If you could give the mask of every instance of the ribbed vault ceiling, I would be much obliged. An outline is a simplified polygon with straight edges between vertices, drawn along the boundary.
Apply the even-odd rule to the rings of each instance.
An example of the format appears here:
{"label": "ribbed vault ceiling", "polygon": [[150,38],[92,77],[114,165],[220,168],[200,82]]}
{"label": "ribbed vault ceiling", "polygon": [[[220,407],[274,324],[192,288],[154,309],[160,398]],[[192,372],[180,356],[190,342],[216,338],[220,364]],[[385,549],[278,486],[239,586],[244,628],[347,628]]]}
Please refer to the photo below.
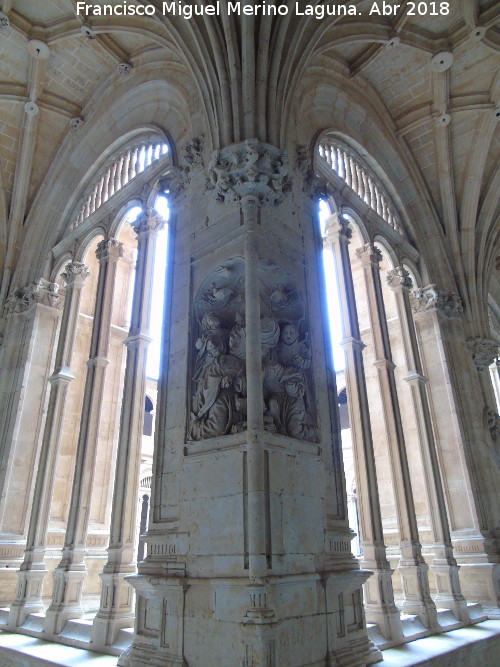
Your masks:
{"label": "ribbed vault ceiling", "polygon": [[[135,70],[156,63],[166,80],[170,71],[180,72],[198,98],[210,132],[209,144],[216,147],[253,136],[277,145],[286,145],[287,122],[291,121],[302,81],[317,70],[357,88],[368,109],[378,110],[389,131],[412,161],[451,258],[455,281],[471,317],[479,317],[477,302],[484,299],[486,290],[498,289],[494,268],[500,236],[498,210],[500,139],[494,111],[500,104],[499,52],[500,48],[499,3],[493,0],[451,0],[448,16],[409,16],[409,2],[385,3],[402,5],[395,17],[369,14],[373,1],[352,2],[363,15],[355,17],[306,18],[291,11],[286,18],[227,16],[224,7],[219,17],[163,17],[161,1],[152,1],[158,10],[155,17],[77,16],[74,0],[3,0],[2,10],[11,26],[0,30],[0,230],[2,246],[0,261],[9,267],[4,275],[3,294],[8,285],[19,249],[23,225],[57,150],[70,131],[70,119],[90,115],[98,92],[116,84],[118,63],[131,63]],[[443,50],[453,52],[452,66],[444,72],[432,71],[431,58]],[[50,47],[48,60],[36,60],[27,52],[27,43],[36,38]],[[35,120],[27,121],[23,106],[31,99],[41,109]],[[80,31],[85,23],[96,35],[91,40]],[[449,115],[452,121],[440,128],[440,118]],[[116,0],[104,4],[124,5]]]}

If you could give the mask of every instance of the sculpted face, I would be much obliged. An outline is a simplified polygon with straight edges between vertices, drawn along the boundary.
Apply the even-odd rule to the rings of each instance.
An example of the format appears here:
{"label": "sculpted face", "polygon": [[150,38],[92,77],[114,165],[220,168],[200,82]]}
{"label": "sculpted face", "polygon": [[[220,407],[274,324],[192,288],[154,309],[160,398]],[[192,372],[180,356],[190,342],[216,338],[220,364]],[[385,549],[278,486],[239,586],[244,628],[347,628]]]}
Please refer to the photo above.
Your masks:
{"label": "sculpted face", "polygon": [[292,324],[287,324],[282,328],[281,339],[286,345],[291,345],[297,341],[298,337],[298,331],[296,326]]}

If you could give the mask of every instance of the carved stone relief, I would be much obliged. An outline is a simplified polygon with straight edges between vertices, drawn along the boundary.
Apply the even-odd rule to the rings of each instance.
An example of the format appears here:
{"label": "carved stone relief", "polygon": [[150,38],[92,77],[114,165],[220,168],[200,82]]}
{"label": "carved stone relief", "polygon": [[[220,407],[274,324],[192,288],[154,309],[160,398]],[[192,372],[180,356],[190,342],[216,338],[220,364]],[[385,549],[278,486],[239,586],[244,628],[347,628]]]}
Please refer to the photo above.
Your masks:
{"label": "carved stone relief", "polygon": [[410,294],[410,300],[413,312],[418,313],[428,311],[437,311],[447,318],[460,318],[463,313],[461,298],[457,295],[453,293],[448,293],[442,290],[438,290],[434,284],[425,287],[413,289]]}
{"label": "carved stone relief", "polygon": [[[244,279],[244,260],[240,257],[229,259],[212,272],[200,287],[194,301],[193,316],[196,335],[191,353],[191,383],[189,439],[198,440],[235,433],[246,429],[246,345]],[[259,265],[261,311],[261,355],[263,371],[263,410],[264,426],[268,431],[299,439],[318,441],[311,369],[311,347],[308,333],[304,324],[304,304],[291,275],[277,264],[262,259]]]}
{"label": "carved stone relief", "polygon": [[245,429],[245,419],[246,400],[245,369],[244,304],[244,260],[238,256],[223,263],[202,283],[194,303],[194,324],[198,332],[193,349],[189,439],[198,440],[230,434]]}
{"label": "carved stone relief", "polygon": [[237,202],[243,195],[251,193],[258,195],[260,202],[265,203],[278,204],[282,202],[286,193],[290,191],[291,184],[289,174],[289,159],[287,154],[268,144],[263,144],[256,139],[252,139],[214,152],[208,167],[207,190],[210,190],[218,203]]}
{"label": "carved stone relief", "polygon": [[59,291],[59,285],[48,281],[41,277],[38,282],[34,282],[24,288],[17,288],[8,298],[5,305],[5,314],[8,315],[26,312],[33,304],[40,304],[59,309],[62,308],[63,300]]}
{"label": "carved stone relief", "polygon": [[302,298],[291,275],[282,267],[272,262],[261,260],[259,269],[261,305],[261,333],[263,364],[264,425],[267,430],[298,439],[318,441],[317,421],[311,369],[312,350],[305,320],[305,311]]}

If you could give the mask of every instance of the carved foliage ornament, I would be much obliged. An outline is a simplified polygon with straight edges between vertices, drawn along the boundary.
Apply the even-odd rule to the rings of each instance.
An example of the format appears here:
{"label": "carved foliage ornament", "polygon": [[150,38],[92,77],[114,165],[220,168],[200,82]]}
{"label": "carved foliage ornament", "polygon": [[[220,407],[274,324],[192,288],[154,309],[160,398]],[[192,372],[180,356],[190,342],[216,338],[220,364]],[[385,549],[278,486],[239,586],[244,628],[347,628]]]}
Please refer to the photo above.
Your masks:
{"label": "carved foliage ornament", "polygon": [[162,178],[160,182],[160,189],[169,194],[170,198],[175,199],[183,195],[190,184],[193,173],[197,169],[203,167],[203,149],[204,143],[202,138],[193,138],[190,142],[186,143],[181,152],[181,157],[179,162],[179,166],[174,166],[170,169],[169,173]]}
{"label": "carved foliage ornament", "polygon": [[364,264],[370,262],[378,267],[378,265],[382,260],[382,253],[379,248],[370,243],[368,243],[361,247],[356,250],[356,255],[361,259]]}
{"label": "carved foliage ornament", "polygon": [[140,214],[136,220],[132,224],[134,231],[137,235],[157,232],[163,228],[165,224],[165,220],[161,216],[154,208],[147,208],[144,212]]}
{"label": "carved foliage ornament", "polygon": [[498,341],[478,337],[467,341],[467,346],[471,354],[478,372],[482,373],[487,370],[499,353],[499,345]]}
{"label": "carved foliage ornament", "polygon": [[261,203],[278,204],[282,202],[286,193],[290,191],[289,164],[288,155],[271,145],[262,143],[255,139],[214,151],[208,169],[207,190],[211,191],[218,203],[237,202],[245,195],[250,194],[256,195]]}
{"label": "carved foliage ornament", "polygon": [[[188,429],[188,440],[201,440],[246,430],[246,340],[244,286],[244,260],[239,256],[226,261],[211,273],[198,290],[193,309],[193,327],[197,334],[191,353],[191,376],[190,421]],[[263,372],[263,416],[265,428],[271,432],[299,439],[317,441],[315,402],[312,391],[311,352],[308,333],[304,331],[304,304],[291,275],[279,265],[261,259],[259,267],[261,310],[261,356]]]}
{"label": "carved foliage ornament", "polygon": [[394,288],[401,287],[409,289],[411,288],[413,284],[408,271],[402,266],[399,266],[387,272],[387,283],[389,287]]}
{"label": "carved foliage ornament", "polygon": [[413,312],[418,313],[429,311],[436,311],[448,318],[460,318],[463,313],[463,309],[461,299],[457,294],[446,292],[442,290],[438,290],[434,284],[432,284],[426,287],[413,289],[410,294],[410,300]]}
{"label": "carved foliage ornament", "polygon": [[74,285],[77,287],[82,287],[90,274],[90,269],[86,264],[75,261],[71,261],[65,267],[65,271],[61,275],[68,287]]}
{"label": "carved foliage ornament", "polygon": [[98,243],[96,251],[96,256],[99,261],[109,260],[110,259],[115,261],[122,257],[124,252],[123,243],[115,239],[111,238],[112,239],[104,239]]}
{"label": "carved foliage ornament", "polygon": [[5,315],[22,313],[26,312],[32,305],[39,304],[56,308],[62,308],[63,302],[61,295],[59,293],[59,285],[48,281],[41,277],[38,282],[34,282],[30,285],[24,288],[17,288],[8,298],[5,305]]}

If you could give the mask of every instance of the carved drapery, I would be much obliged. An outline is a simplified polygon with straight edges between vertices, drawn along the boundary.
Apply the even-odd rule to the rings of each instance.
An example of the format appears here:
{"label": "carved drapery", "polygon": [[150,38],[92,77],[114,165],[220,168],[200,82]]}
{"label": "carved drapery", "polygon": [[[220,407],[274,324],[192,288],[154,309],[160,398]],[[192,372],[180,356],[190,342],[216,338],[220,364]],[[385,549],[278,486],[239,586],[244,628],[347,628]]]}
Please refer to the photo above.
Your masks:
{"label": "carved drapery", "polygon": [[[194,302],[193,327],[197,334],[191,353],[191,386],[189,439],[196,440],[226,435],[246,429],[246,370],[245,277],[243,257],[236,257],[228,260],[214,270],[201,285]],[[270,261],[260,260],[258,269],[261,318],[260,323],[260,341],[263,376],[263,419],[265,430],[294,438],[317,441],[316,411],[312,389],[311,364],[311,349],[304,323],[304,303],[291,275],[282,267]]]}

